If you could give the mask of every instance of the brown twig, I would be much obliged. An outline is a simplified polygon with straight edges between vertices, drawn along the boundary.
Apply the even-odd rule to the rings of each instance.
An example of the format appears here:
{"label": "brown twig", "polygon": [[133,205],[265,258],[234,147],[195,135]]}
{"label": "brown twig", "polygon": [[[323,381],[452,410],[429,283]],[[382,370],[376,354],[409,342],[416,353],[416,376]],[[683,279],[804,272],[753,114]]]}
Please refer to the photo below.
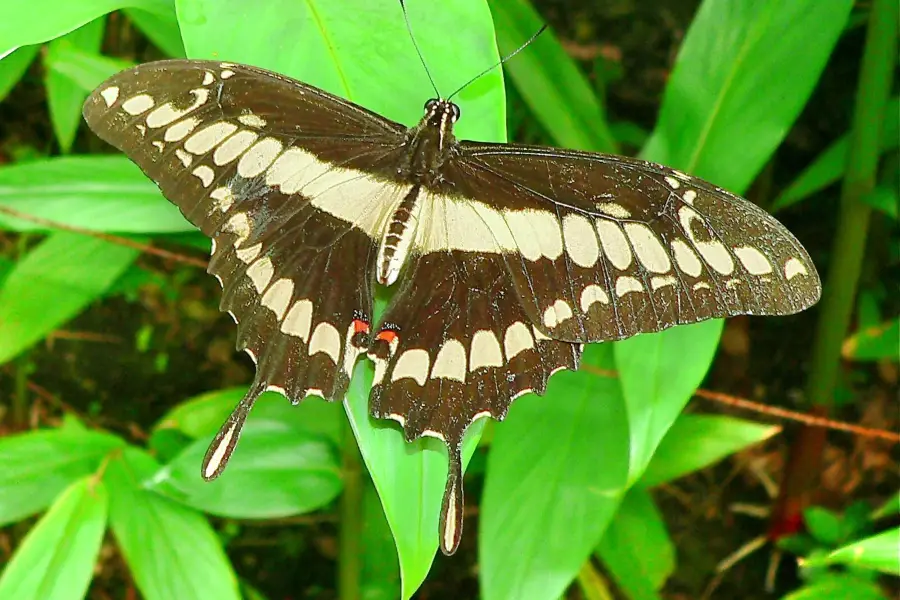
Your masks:
{"label": "brown twig", "polygon": [[138,250],[143,253],[154,255],[166,259],[206,269],[207,265],[206,261],[193,257],[161,249],[152,245],[141,243],[125,237],[99,232],[84,228],[69,225],[35,216],[4,206],[0,206],[0,213],[52,229],[66,231],[91,237]]}

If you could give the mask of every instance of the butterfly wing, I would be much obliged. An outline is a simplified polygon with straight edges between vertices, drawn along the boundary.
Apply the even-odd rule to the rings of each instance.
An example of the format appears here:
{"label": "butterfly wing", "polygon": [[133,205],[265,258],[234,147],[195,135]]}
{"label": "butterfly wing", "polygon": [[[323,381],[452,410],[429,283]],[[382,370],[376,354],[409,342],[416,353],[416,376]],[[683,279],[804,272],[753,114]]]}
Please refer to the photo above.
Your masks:
{"label": "butterfly wing", "polygon": [[[613,340],[715,317],[743,314],[793,314],[817,302],[822,288],[814,265],[796,238],[768,214],[747,201],[699,179],[654,163],[608,155],[533,147],[462,142],[460,156],[446,169],[445,176],[454,194],[466,200],[457,211],[469,223],[476,212],[480,221],[468,226],[466,234],[439,240],[437,245],[461,249],[477,247],[504,256],[517,293],[532,323],[551,337],[567,341],[590,342]],[[471,230],[483,229],[481,237]]]}
{"label": "butterfly wing", "polygon": [[410,187],[375,177],[391,171],[399,156],[403,127],[325,92],[261,69],[228,63],[176,60],[145,64],[116,75],[100,86],[86,101],[83,114],[92,129],[135,161],[189,220],[214,241],[209,268],[224,288],[221,306],[238,324],[238,346],[258,362],[255,379],[248,393],[215,438],[203,466],[203,476],[213,478],[223,470],[254,400],[269,388],[280,392],[295,402],[313,393],[331,399],[344,397],[355,358],[367,347],[371,317],[377,240],[373,238],[389,208],[401,200]]}

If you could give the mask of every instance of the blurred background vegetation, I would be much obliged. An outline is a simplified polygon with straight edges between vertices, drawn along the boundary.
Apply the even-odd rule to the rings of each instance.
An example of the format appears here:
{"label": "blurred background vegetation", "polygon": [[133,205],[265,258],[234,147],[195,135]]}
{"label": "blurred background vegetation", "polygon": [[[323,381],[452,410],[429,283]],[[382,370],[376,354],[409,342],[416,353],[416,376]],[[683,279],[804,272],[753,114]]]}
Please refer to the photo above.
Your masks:
{"label": "blurred background vegetation", "polygon": [[296,408],[274,394],[260,401],[227,474],[214,484],[201,483],[198,468],[207,443],[252,378],[252,362],[234,351],[233,323],[217,311],[219,288],[204,272],[208,246],[125,158],[109,152],[80,121],[80,103],[104,78],[132,64],[176,55],[257,63],[323,87],[412,125],[430,92],[394,0],[302,4],[283,0],[252,6],[232,0],[213,5],[195,0],[34,0],[0,8],[0,476],[0,600],[91,598],[199,599],[360,598],[772,598],[891,598],[900,592],[900,478],[897,466],[900,249],[898,186],[897,6],[895,0],[659,0],[492,0],[408,1],[411,22],[441,89],[450,90],[497,58],[517,47],[546,21],[552,29],[505,66],[505,87],[498,70],[460,95],[462,135],[638,155],[702,176],[774,212],[809,250],[826,283],[822,303],[804,314],[782,319],[736,318],[590,348],[580,373],[557,375],[546,397],[519,399],[505,424],[489,424],[468,442],[466,534],[457,556],[435,558],[437,509],[447,460],[438,446],[404,444],[398,430],[365,419],[366,371],[361,368],[345,408],[313,399]]}

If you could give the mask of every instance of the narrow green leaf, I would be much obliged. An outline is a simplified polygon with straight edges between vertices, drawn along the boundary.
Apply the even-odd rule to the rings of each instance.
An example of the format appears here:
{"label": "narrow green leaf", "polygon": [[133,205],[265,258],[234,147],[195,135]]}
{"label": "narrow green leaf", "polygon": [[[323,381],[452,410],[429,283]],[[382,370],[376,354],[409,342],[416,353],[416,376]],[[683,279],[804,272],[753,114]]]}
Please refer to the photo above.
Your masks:
{"label": "narrow green leaf", "polygon": [[631,600],[655,600],[660,598],[658,592],[675,569],[675,547],[668,534],[664,521],[649,492],[634,487],[626,495],[597,548],[598,555],[615,578],[620,589],[624,591]]}
{"label": "narrow green leaf", "polygon": [[175,9],[174,2],[170,2],[170,10],[160,14],[137,9],[125,9],[124,12],[149,39],[168,56],[174,58],[182,58],[186,56]]}
{"label": "narrow green leaf", "polygon": [[900,513],[900,490],[896,494],[889,499],[879,508],[872,512],[871,519],[876,520],[895,515]]}
{"label": "narrow green leaf", "polygon": [[[821,559],[821,564],[838,564],[875,570],[896,576],[900,576],[900,528],[895,528],[837,549]],[[812,560],[805,562],[811,566],[816,563]]]}
{"label": "narrow green leaf", "polygon": [[630,466],[630,480],[633,484],[640,478],[656,451],[658,446],[705,375],[713,359],[723,324],[722,320],[716,319],[687,326],[677,327],[661,333],[640,335],[614,344],[616,364],[627,408],[631,448],[628,458]]}
{"label": "narrow green leaf", "polygon": [[5,98],[22,77],[27,70],[37,53],[40,47],[36,45],[21,47],[0,60],[0,102]]}
{"label": "narrow green leaf", "polygon": [[[123,156],[74,156],[32,162],[25,164],[0,167],[0,204],[29,215],[95,231],[126,233],[166,233],[194,231],[175,206],[163,199],[157,187],[141,173],[139,168]],[[45,230],[44,226],[0,214],[0,226],[20,231]]]}
{"label": "narrow green leaf", "polygon": [[733,0],[725,2],[708,0],[702,3],[686,35],[666,89],[658,123],[642,155],[646,158],[685,170],[738,193],[743,192],[775,151],[810,96],[834,46],[842,33],[854,0]]}
{"label": "narrow green leaf", "polygon": [[[506,72],[531,110],[558,146],[593,151],[617,152],[618,146],[610,131],[603,107],[580,69],[569,56],[551,31],[545,31],[526,50],[504,65]],[[497,40],[502,55],[507,55],[518,48],[545,23],[527,0],[490,0],[490,6],[496,24]]]}
{"label": "narrow green leaf", "polygon": [[[835,141],[825,150],[805,169],[793,181],[775,200],[771,207],[772,212],[776,212],[801,201],[830,185],[839,181],[843,178],[847,160],[847,150],[849,146],[849,133]],[[895,148],[900,144],[900,97],[895,97],[888,102],[885,109],[883,126],[884,130],[881,141],[880,151],[886,152]]]}
{"label": "narrow green leaf", "polygon": [[894,319],[877,325],[873,327],[868,327],[857,332],[847,339],[842,346],[842,354],[845,359],[860,361],[876,361],[886,359],[896,361],[900,360],[900,319]]}
{"label": "narrow green leaf", "polygon": [[744,448],[767,439],[780,432],[781,428],[777,426],[759,424],[754,422],[723,416],[691,415],[681,415],[664,437],[639,481],[639,486],[648,487],[662,484],[712,464],[723,458]]}
{"label": "narrow green leaf", "polygon": [[[617,379],[565,372],[553,376],[546,397],[527,395],[513,403],[506,422],[496,428],[488,460],[480,517],[479,548],[482,597],[486,600],[514,598],[558,598],[574,578],[601,538],[624,493],[627,481],[628,425],[621,392]],[[612,350],[608,344],[588,347],[585,362],[606,369],[612,368]]]}
{"label": "narrow green leaf", "polygon": [[[66,37],[55,41],[49,45],[45,62],[47,68],[70,81],[82,91],[84,97],[106,79],[116,73],[133,65],[131,62],[104,56],[96,52],[88,51],[68,42]],[[81,100],[78,104],[78,117],[81,118]]]}
{"label": "narrow green leaf", "polygon": [[21,259],[0,288],[0,363],[7,361],[76,315],[106,290],[137,256],[138,251],[101,240],[59,231],[49,236]]}
{"label": "narrow green leaf", "polygon": [[234,518],[263,519],[280,518],[310,512],[330,503],[339,493],[342,487],[339,460],[333,447],[319,437],[306,435],[283,423],[256,418],[248,421],[241,436],[240,444],[224,473],[213,482],[206,482],[200,476],[200,466],[213,435],[197,440],[153,477],[149,488],[182,503],[207,513]]}
{"label": "narrow green leaf", "polygon": [[94,571],[106,525],[108,505],[108,495],[104,484],[90,476],[71,485],[54,503],[49,510],[32,529],[18,548],[0,578],[0,598],[20,600],[79,600],[85,597]]}
{"label": "narrow green leaf", "polygon": [[34,431],[0,438],[0,463],[3,467],[0,471],[0,525],[11,523],[43,510],[64,490],[78,480],[97,471],[103,459],[113,450],[124,445],[124,441],[114,436],[73,427],[62,429]]}
{"label": "narrow green leaf", "polygon": [[105,16],[88,23],[58,39],[51,41],[44,56],[45,84],[51,121],[57,141],[63,153],[68,153],[71,149],[78,128],[81,122],[81,107],[88,93],[70,79],[56,72],[53,66],[58,50],[61,46],[75,48],[87,53],[99,53],[105,25]]}
{"label": "narrow green leaf", "polygon": [[875,582],[865,580],[850,574],[831,574],[783,597],[781,600],[888,600],[881,592],[878,586]]}
{"label": "narrow green leaf", "polygon": [[236,577],[213,530],[201,514],[144,488],[142,483],[159,470],[159,465],[149,455],[135,448],[128,448],[121,456],[110,462],[104,477],[110,496],[109,518],[113,532],[142,596],[147,600],[209,600],[238,600],[240,596]]}
{"label": "narrow green leaf", "polygon": [[397,553],[389,525],[386,519],[376,489],[369,483],[365,488],[363,499],[362,563],[360,578],[361,595],[363,600],[394,600],[401,596],[400,574]]}
{"label": "narrow green leaf", "polygon": [[61,2],[57,0],[32,0],[28,2],[12,2],[5,5],[3,11],[3,18],[0,22],[0,58],[20,46],[42,43],[66,34],[99,17],[115,10],[127,7],[133,7],[159,14],[164,14],[171,9],[171,0],[83,0],[76,2]]}

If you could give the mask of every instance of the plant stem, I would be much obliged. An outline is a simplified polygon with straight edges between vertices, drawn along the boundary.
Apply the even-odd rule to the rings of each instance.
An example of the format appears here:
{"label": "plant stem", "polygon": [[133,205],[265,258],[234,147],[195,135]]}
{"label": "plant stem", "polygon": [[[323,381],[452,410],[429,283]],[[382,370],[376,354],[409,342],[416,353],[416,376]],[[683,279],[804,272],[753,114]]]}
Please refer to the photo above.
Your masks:
{"label": "plant stem", "polygon": [[363,501],[363,490],[364,484],[361,459],[355,437],[347,419],[342,419],[342,468],[344,487],[340,504],[338,572],[338,596],[340,600],[359,600],[361,593],[360,583],[362,550],[361,545]]}

